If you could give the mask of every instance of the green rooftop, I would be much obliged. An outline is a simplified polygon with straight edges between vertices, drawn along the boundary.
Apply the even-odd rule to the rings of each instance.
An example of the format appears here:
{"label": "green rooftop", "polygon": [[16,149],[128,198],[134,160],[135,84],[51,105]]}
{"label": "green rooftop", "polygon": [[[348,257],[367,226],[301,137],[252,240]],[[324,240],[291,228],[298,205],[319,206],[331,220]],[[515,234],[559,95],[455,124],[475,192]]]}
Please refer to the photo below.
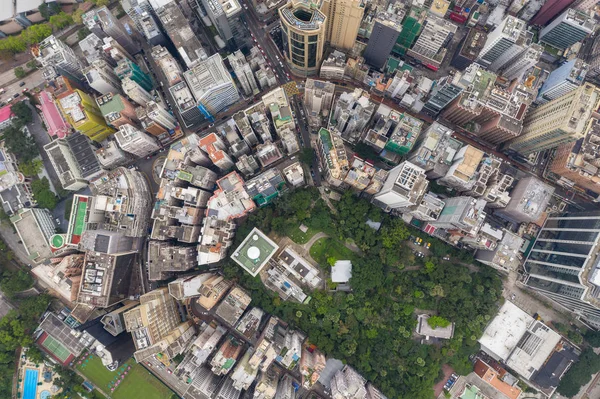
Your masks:
{"label": "green rooftop", "polygon": [[254,277],[258,274],[267,263],[270,258],[276,253],[279,248],[277,244],[270,239],[262,232],[255,227],[234,252],[231,257],[233,260]]}
{"label": "green rooftop", "polygon": [[103,116],[110,114],[110,113],[121,112],[125,107],[119,95],[115,95],[109,100],[110,95],[105,95],[98,98],[97,101],[99,107],[101,111]]}
{"label": "green rooftop", "polygon": [[51,243],[52,247],[56,248],[60,248],[63,246],[64,242],[64,236],[60,234],[56,234],[51,237]]}

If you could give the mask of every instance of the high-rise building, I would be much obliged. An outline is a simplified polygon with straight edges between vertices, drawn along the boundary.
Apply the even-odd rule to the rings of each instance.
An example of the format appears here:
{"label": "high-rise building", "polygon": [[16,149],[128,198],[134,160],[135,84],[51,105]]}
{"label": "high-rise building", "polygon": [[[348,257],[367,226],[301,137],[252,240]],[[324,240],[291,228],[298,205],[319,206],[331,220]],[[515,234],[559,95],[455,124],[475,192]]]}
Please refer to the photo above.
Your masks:
{"label": "high-rise building", "polygon": [[[410,7],[409,11],[405,11],[401,3],[396,3],[397,7],[395,9],[396,17],[391,17],[402,23],[401,29],[397,30],[400,32],[394,45],[392,52],[394,56],[403,57],[410,48],[416,39],[426,18],[429,14],[427,9],[415,6]],[[405,18],[403,17],[407,14]]]}
{"label": "high-rise building", "polygon": [[448,76],[437,81],[437,82],[424,106],[423,111],[431,115],[436,116],[457,97],[464,89],[452,83],[452,77]]}
{"label": "high-rise building", "polygon": [[[530,21],[531,24],[534,25],[544,26],[555,17],[561,13],[576,0],[549,0],[541,3],[543,4],[537,13]],[[532,1],[529,3],[537,3]]]}
{"label": "high-rise building", "polygon": [[58,100],[58,104],[61,111],[73,128],[96,142],[101,142],[109,136],[114,133],[114,129],[108,126],[95,100],[85,93],[78,89],[73,90],[69,90],[59,96]]}
{"label": "high-rise building", "polygon": [[583,136],[587,130],[592,113],[596,111],[600,104],[600,90],[592,84],[586,83],[576,89],[560,97],[530,111],[525,118],[522,134],[508,143],[510,148],[526,155],[534,152],[556,147],[561,144],[577,140]]}
{"label": "high-rise building", "polygon": [[102,167],[107,170],[110,170],[115,168],[126,164],[132,161],[133,157],[129,154],[125,152],[118,146],[116,142],[111,140],[106,140],[108,141],[103,142],[101,148],[95,150],[96,157],[98,158],[98,161]]}
{"label": "high-rise building", "polygon": [[175,59],[165,47],[159,45],[152,48],[152,57],[159,67],[167,79],[168,85],[170,87],[182,81],[183,77],[183,71],[177,60]]}
{"label": "high-rise building", "polygon": [[130,60],[125,58],[119,61],[114,69],[114,73],[122,80],[128,78],[135,82],[148,92],[153,88],[152,78],[146,73],[135,63]]}
{"label": "high-rise building", "polygon": [[332,106],[333,97],[335,92],[335,84],[311,79],[307,79],[305,85],[304,105],[305,105],[308,115],[309,121],[312,124],[318,124],[321,116],[327,117],[328,116]]}
{"label": "high-rise building", "polygon": [[559,49],[566,49],[578,42],[582,41],[595,30],[595,21],[589,17],[589,15],[579,10],[569,9],[540,31],[540,42],[548,44]]}
{"label": "high-rise building", "polygon": [[[81,167],[66,138],[61,138],[50,142],[44,146],[47,155],[54,168],[62,186],[66,190],[76,191],[88,185],[88,174],[84,177]],[[97,167],[95,172],[99,172],[101,168]]]}
{"label": "high-rise building", "polygon": [[530,222],[534,222],[541,218],[546,211],[547,206],[554,192],[554,187],[543,182],[533,175],[519,180],[514,188],[511,192],[511,199],[505,208],[495,211],[495,214],[509,220],[517,223]]}
{"label": "high-rise building", "polygon": [[340,95],[335,102],[335,107],[333,107],[333,113],[330,124],[341,134],[344,139],[353,143],[359,140],[364,130],[375,112],[375,103],[370,100],[367,94],[360,89],[355,89],[355,92],[345,92]]}
{"label": "high-rise building", "polygon": [[277,388],[275,399],[296,399],[296,391],[293,385],[292,379],[289,375],[285,375],[280,381]]}
{"label": "high-rise building", "polygon": [[344,146],[341,135],[336,131],[330,131],[322,127],[319,131],[317,140],[318,146],[317,154],[319,155],[324,175],[328,183],[334,186],[341,186],[349,168],[348,158]]}
{"label": "high-rise building", "polygon": [[557,147],[554,157],[550,166],[550,171],[559,177],[557,183],[567,187],[575,186],[576,189],[585,190],[600,195],[600,157],[598,151],[598,143],[600,143],[600,125],[596,121],[590,128],[585,137],[571,143],[566,143]]}
{"label": "high-rise building", "polygon": [[141,158],[160,150],[160,146],[155,138],[141,131],[129,124],[124,124],[119,127],[119,131],[116,132],[114,136],[118,144],[123,150]]}
{"label": "high-rise building", "polygon": [[135,109],[134,105],[123,96],[122,95],[111,92],[95,99],[105,119],[110,126],[117,128],[124,124],[137,125],[139,121]]}
{"label": "high-rise building", "polygon": [[239,18],[242,8],[240,4],[237,0],[200,0],[197,3],[204,13],[216,28],[219,35],[232,49],[237,48],[241,42],[243,33],[240,25]]}
{"label": "high-rise building", "polygon": [[197,102],[197,106],[206,118],[214,117],[218,112],[235,103],[239,100],[239,94],[231,76],[225,67],[219,54],[215,54],[184,73],[184,77],[193,95]]}
{"label": "high-rise building", "polygon": [[460,192],[468,191],[472,189],[477,179],[477,174],[479,166],[484,157],[484,152],[473,146],[469,145],[465,145],[460,150],[456,152],[452,160],[452,163],[445,175],[438,180],[438,184],[450,187]]}
{"label": "high-rise building", "polygon": [[597,266],[598,260],[598,246],[600,239],[600,212],[571,212],[547,218],[524,265],[527,274],[526,285],[540,294],[556,302],[562,307],[568,309],[585,322],[596,328],[600,328],[600,283]]}
{"label": "high-rise building", "polygon": [[597,0],[578,0],[575,5],[574,3],[574,8],[586,12],[588,12],[593,8],[597,6]]}
{"label": "high-rise building", "polygon": [[146,106],[149,102],[154,101],[154,97],[147,91],[136,82],[131,79],[127,77],[122,80],[122,88],[124,93],[132,100],[139,105]]}
{"label": "high-rise building", "polygon": [[533,33],[527,31],[527,25],[524,21],[508,15],[492,32],[488,34],[485,45],[479,55],[478,62],[492,71],[496,72],[515,57],[523,52],[531,43],[533,37]]}
{"label": "high-rise building", "polygon": [[326,30],[326,40],[332,47],[346,51],[353,49],[364,12],[366,3],[364,0],[324,0],[321,5],[321,11],[325,14],[327,19]]}
{"label": "high-rise building", "polygon": [[55,232],[56,228],[51,214],[47,209],[35,208],[21,208],[11,217],[11,221],[24,247],[25,251],[31,260],[36,264],[41,262],[52,255],[50,241]]}
{"label": "high-rise building", "polygon": [[227,147],[222,139],[215,133],[211,133],[199,140],[198,145],[209,157],[215,166],[224,171],[230,169],[234,166],[234,162],[227,152]]}
{"label": "high-rise building", "polygon": [[169,88],[169,91],[176,104],[178,113],[186,126],[190,126],[203,120],[202,114],[200,110],[197,106],[197,102],[185,81],[182,81]]}
{"label": "high-rise building", "polygon": [[588,69],[588,65],[579,58],[574,58],[550,73],[540,89],[536,101],[539,104],[544,104],[549,101],[554,100],[574,90],[583,84]]}
{"label": "high-rise building", "polygon": [[129,54],[137,54],[142,48],[133,39],[131,35],[123,25],[111,12],[106,6],[103,6],[89,11],[82,15],[83,23],[95,34],[100,38],[111,37],[117,41]]}
{"label": "high-rise building", "polygon": [[373,197],[373,202],[388,212],[394,209],[409,207],[419,203],[427,190],[428,182],[424,170],[409,162],[405,161],[390,170],[386,180],[379,193]]}
{"label": "high-rise building", "polygon": [[177,125],[177,121],[175,117],[170,113],[166,109],[155,102],[152,101],[147,103],[146,112],[147,117],[153,121],[159,124],[166,129],[174,129]]}
{"label": "high-rise building", "polygon": [[32,46],[31,51],[36,60],[41,63],[43,67],[51,67],[55,69],[62,75],[79,80],[83,80],[82,66],[78,58],[72,49],[53,35],[44,39],[37,45]]}
{"label": "high-rise building", "polygon": [[379,69],[383,67],[396,43],[402,28],[402,19],[405,13],[396,14],[385,12],[380,12],[376,17],[374,25],[366,48],[364,54],[365,62]]}
{"label": "high-rise building", "polygon": [[525,51],[517,55],[500,69],[500,74],[504,77],[510,80],[516,79],[520,80],[525,72],[537,64],[544,50],[542,46],[538,44],[532,43]]}
{"label": "high-rise building", "polygon": [[422,31],[417,40],[412,47],[407,53],[407,55],[420,61],[430,68],[438,69],[441,65],[447,52],[451,39],[457,30],[457,26],[450,21],[434,15],[430,15],[426,20]]}
{"label": "high-rise building", "polygon": [[479,231],[483,225],[486,215],[484,209],[486,202],[482,199],[477,199],[466,196],[461,196],[444,199],[445,205],[437,220],[428,223],[436,228],[439,228],[451,231],[457,230],[463,235],[475,236]]}
{"label": "high-rise building", "polygon": [[82,71],[89,85],[95,90],[101,94],[114,93],[121,93],[121,81],[114,73],[112,67],[105,61],[100,59],[95,61],[89,66]]}
{"label": "high-rise building", "polygon": [[238,50],[233,53],[227,57],[227,59],[233,70],[239,83],[247,96],[250,96],[258,93],[259,90],[252,70],[249,64],[244,56],[240,50]]}
{"label": "high-rise building", "polygon": [[312,75],[316,74],[320,65],[323,54],[323,48],[326,40],[327,18],[325,14],[314,6],[314,4],[307,0],[292,0],[278,10],[282,28],[283,49],[283,53],[292,73],[302,76]]}
{"label": "high-rise building", "polygon": [[190,25],[187,19],[182,12],[177,2],[165,2],[160,8],[154,9],[164,28],[177,50],[181,58],[188,68],[192,68],[201,61],[207,59],[207,54],[200,41],[195,34]]}
{"label": "high-rise building", "polygon": [[343,369],[334,374],[334,375],[330,382],[331,395],[333,399],[367,399],[366,379],[350,366],[346,365]]}

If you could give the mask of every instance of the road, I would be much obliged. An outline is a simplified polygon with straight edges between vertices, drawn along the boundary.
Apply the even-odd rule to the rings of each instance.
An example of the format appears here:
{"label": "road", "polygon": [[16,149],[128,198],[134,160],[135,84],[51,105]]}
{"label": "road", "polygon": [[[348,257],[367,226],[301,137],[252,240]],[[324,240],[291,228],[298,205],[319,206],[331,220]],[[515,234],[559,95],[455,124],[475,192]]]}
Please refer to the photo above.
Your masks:
{"label": "road", "polygon": [[[0,102],[5,103],[11,103],[15,101],[14,95],[22,93],[24,89],[31,90],[43,83],[44,81],[41,70],[35,70],[24,78],[13,83],[2,87],[6,91],[0,95]],[[25,85],[21,86],[22,82]]]}

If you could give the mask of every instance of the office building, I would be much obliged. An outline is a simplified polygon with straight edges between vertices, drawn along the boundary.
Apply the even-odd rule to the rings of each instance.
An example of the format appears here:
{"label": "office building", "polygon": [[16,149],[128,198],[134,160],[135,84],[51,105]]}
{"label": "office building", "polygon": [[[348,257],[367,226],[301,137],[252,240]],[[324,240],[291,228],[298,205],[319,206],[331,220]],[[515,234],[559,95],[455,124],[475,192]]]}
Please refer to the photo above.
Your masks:
{"label": "office building", "polygon": [[326,117],[328,116],[331,110],[335,89],[335,84],[311,79],[307,79],[305,85],[304,104],[308,114],[309,122],[312,124],[318,124],[321,116]]}
{"label": "office building", "polygon": [[326,16],[326,33],[325,40],[334,48],[344,51],[348,51],[352,49],[355,43],[366,5],[363,0],[325,0],[321,5],[321,10]]}
{"label": "office building", "polygon": [[300,76],[307,76],[316,74],[320,65],[323,54],[323,48],[326,40],[327,16],[307,0],[292,0],[278,10],[282,28],[283,52],[285,58],[292,72]]}
{"label": "office building", "polygon": [[82,15],[82,20],[89,30],[101,38],[110,37],[117,41],[129,54],[135,54],[139,52],[142,47],[134,41],[131,35],[122,24],[111,12],[106,6],[97,8],[93,9],[87,12]]}
{"label": "office building", "polygon": [[433,88],[429,97],[423,108],[423,111],[431,115],[436,116],[450,104],[464,89],[454,84],[451,77],[447,76],[437,81],[437,85]]}
{"label": "office building", "polygon": [[459,48],[454,55],[451,61],[450,65],[460,70],[466,69],[469,65],[475,61],[484,47],[487,39],[487,33],[477,29],[471,28],[463,40],[459,45]]}
{"label": "office building", "polygon": [[145,90],[148,91],[152,90],[153,86],[152,78],[145,72],[135,63],[126,58],[119,61],[114,69],[114,73],[122,80],[128,78],[136,83],[140,86]]}
{"label": "office building", "polygon": [[44,148],[54,168],[63,188],[66,190],[76,191],[87,186],[89,179],[101,172],[100,166],[93,150],[85,137],[77,133],[69,136],[70,140],[66,138],[61,139],[57,139],[45,145]]}
{"label": "office building", "polygon": [[424,170],[409,162],[405,161],[390,170],[387,178],[380,192],[373,197],[373,202],[388,212],[394,209],[409,207],[420,203],[428,187],[428,182]]}
{"label": "office building", "polygon": [[522,262],[521,249],[525,241],[524,239],[513,233],[507,230],[503,230],[503,236],[502,238],[493,249],[479,249],[476,253],[476,258],[478,261],[496,269],[507,273],[511,272],[516,272]]}
{"label": "office building", "polygon": [[111,66],[105,60],[96,60],[82,71],[89,85],[95,90],[101,94],[115,93],[116,94],[121,92],[121,82],[118,77],[114,74]]}
{"label": "office building", "polygon": [[165,47],[159,45],[153,47],[151,55],[153,59],[159,67],[163,73],[167,80],[169,88],[183,80],[183,71],[177,60],[173,57]]}
{"label": "office building", "polygon": [[218,393],[215,397],[215,399],[239,399],[242,393],[242,391],[235,388],[234,385],[234,381],[230,378],[226,378],[224,382],[221,386]]}
{"label": "office building", "polygon": [[367,399],[366,380],[355,370],[346,364],[343,369],[335,373],[330,382],[331,395],[333,399]]}
{"label": "office building", "polygon": [[119,127],[119,129],[114,136],[119,146],[125,151],[137,157],[141,158],[154,153],[160,149],[160,145],[155,138],[129,124],[124,124]]}
{"label": "office building", "polygon": [[55,224],[52,216],[47,209],[31,208],[21,208],[10,219],[23,245],[28,256],[34,264],[40,263],[52,255],[50,239],[55,233]]}
{"label": "office building", "polygon": [[[537,14],[530,21],[530,23],[536,25],[543,26],[547,25],[549,21],[553,20],[556,16],[560,14],[575,1],[573,0],[549,0],[541,3],[543,4],[538,9]],[[533,1],[529,3],[537,3]]]}
{"label": "office building", "polygon": [[[145,109],[147,118],[163,127],[165,129],[169,130],[174,129],[177,125],[177,119],[169,112],[162,106],[152,101],[147,103],[146,110]],[[154,134],[154,133],[150,131],[148,132]]]}
{"label": "office building", "polygon": [[592,193],[600,194],[600,166],[598,152],[598,144],[600,141],[600,125],[596,121],[590,128],[584,137],[575,142],[563,144],[557,147],[554,157],[550,165],[550,171],[560,177],[557,183],[567,187],[573,187],[582,191],[587,190]]}
{"label": "office building", "polygon": [[546,208],[555,189],[534,176],[530,176],[519,180],[514,188],[511,192],[511,199],[506,207],[495,212],[495,214],[517,223],[530,222],[536,222],[546,212]]}
{"label": "office building", "polygon": [[533,33],[527,31],[527,25],[524,21],[508,15],[492,32],[488,34],[485,45],[481,51],[477,62],[492,71],[496,72],[510,61],[516,56],[520,54],[531,44]]}
{"label": "office building", "polygon": [[238,50],[233,53],[227,57],[227,59],[233,70],[235,74],[237,79],[246,95],[250,96],[258,93],[259,90],[252,70],[249,64],[244,56],[240,50]]}
{"label": "office building", "polygon": [[550,45],[558,49],[564,50],[583,40],[594,31],[595,23],[593,19],[587,14],[579,10],[569,8],[562,14],[541,30],[539,38],[540,42]]}
{"label": "office building", "polygon": [[123,96],[119,94],[111,92],[95,99],[107,123],[112,127],[116,129],[125,124],[137,125],[139,121],[135,110],[135,106]]}
{"label": "office building", "polygon": [[398,22],[402,22],[396,42],[393,47],[392,54],[397,57],[404,57],[416,39],[422,28],[423,23],[429,14],[427,9],[416,6],[411,6],[407,13],[401,5],[397,5],[395,11]]}
{"label": "office building", "polygon": [[363,55],[366,63],[378,69],[382,69],[391,53],[402,29],[402,21],[404,13],[397,14],[386,12],[380,12],[376,17],[374,25],[367,46]]}
{"label": "office building", "polygon": [[571,212],[547,218],[524,265],[527,274],[526,285],[546,297],[572,312],[578,317],[595,328],[600,328],[600,309],[598,269],[598,252],[600,216],[598,212]]}
{"label": "office building", "polygon": [[197,102],[185,81],[181,81],[168,89],[175,102],[179,113],[185,125],[190,126],[203,120],[203,115],[197,105]]}
{"label": "office building", "polygon": [[141,106],[145,107],[149,102],[154,101],[154,97],[147,91],[136,82],[131,79],[127,77],[121,81],[124,94],[136,103]]}
{"label": "office building", "polygon": [[509,148],[526,155],[535,152],[556,147],[561,144],[578,140],[583,137],[588,128],[590,121],[590,117],[598,108],[600,104],[600,90],[594,85],[586,83],[576,89],[560,97],[530,111],[525,118],[522,134],[518,137],[509,142]]}
{"label": "office building", "polygon": [[422,221],[434,221],[438,219],[445,205],[444,201],[431,192],[427,192],[422,198],[420,202],[408,208],[408,212],[406,213],[415,218]]}
{"label": "office building", "polygon": [[426,22],[419,36],[411,49],[407,51],[407,55],[420,61],[429,68],[436,70],[440,67],[445,57],[451,40],[457,30],[457,26],[450,21],[434,15],[430,15],[426,20]]}
{"label": "office building", "polygon": [[180,57],[188,68],[192,68],[201,61],[207,59],[207,54],[200,41],[195,34],[190,25],[187,19],[184,15],[176,2],[165,2],[165,4],[155,10],[157,16],[160,20],[164,29],[176,48]]}
{"label": "office building", "polygon": [[137,29],[146,39],[151,45],[166,45],[166,39],[161,30],[153,14],[154,11],[149,1],[145,0],[123,0],[121,3],[123,9],[133,21]]}
{"label": "office building", "polygon": [[583,84],[588,70],[589,65],[579,58],[575,58],[569,61],[568,61],[550,73],[544,82],[538,93],[536,103],[543,104],[556,99],[574,90]]}
{"label": "office building", "polygon": [[215,27],[221,39],[232,49],[239,47],[242,39],[243,29],[240,25],[239,18],[242,8],[240,4],[237,0],[202,0],[198,2],[199,7],[212,23]]}
{"label": "office building", "polygon": [[215,54],[204,61],[199,62],[196,66],[184,73],[184,77],[193,95],[197,102],[197,106],[206,118],[214,117],[216,114],[239,100],[239,94],[231,76],[225,67],[219,54]]}
{"label": "office building", "polygon": [[500,74],[505,78],[511,80],[515,79],[520,80],[525,72],[531,68],[537,65],[544,50],[542,46],[538,44],[532,43],[526,50],[512,59],[500,69]]}
{"label": "office building", "polygon": [[44,39],[37,45],[32,46],[31,50],[32,54],[43,67],[50,67],[55,69],[60,75],[77,80],[82,81],[84,77],[82,73],[82,66],[76,54],[72,49],[59,39],[52,35]]}
{"label": "office building", "polygon": [[485,201],[481,199],[475,199],[471,197],[462,196],[444,199],[445,205],[438,219],[429,224],[434,227],[451,231],[457,230],[462,233],[470,236],[474,236],[478,233],[484,222],[486,214],[484,211]]}
{"label": "office building", "polygon": [[412,150],[407,160],[413,164],[425,170],[428,178],[433,179],[439,178],[445,176],[449,169],[457,152],[463,147],[462,143],[452,137],[453,130],[435,121],[427,130],[421,133],[415,142]]}

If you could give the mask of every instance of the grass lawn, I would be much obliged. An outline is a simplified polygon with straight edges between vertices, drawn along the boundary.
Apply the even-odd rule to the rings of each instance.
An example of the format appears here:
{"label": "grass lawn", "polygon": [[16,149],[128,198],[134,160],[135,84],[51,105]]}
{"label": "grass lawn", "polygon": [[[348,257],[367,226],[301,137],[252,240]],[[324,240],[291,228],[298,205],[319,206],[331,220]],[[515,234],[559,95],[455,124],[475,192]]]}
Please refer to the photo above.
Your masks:
{"label": "grass lawn", "polygon": [[304,244],[308,242],[318,231],[313,229],[309,227],[306,233],[304,233],[299,229],[299,225],[293,225],[286,229],[286,235],[296,243],[299,244]]}
{"label": "grass lawn", "polygon": [[[171,397],[172,391],[132,358],[127,363],[131,368],[125,378],[112,394],[112,399],[127,399],[137,397],[147,399],[163,399]],[[104,391],[110,393],[109,383],[114,380],[118,373],[117,371],[112,372],[108,370],[102,365],[101,361],[96,355],[84,365],[77,365],[77,369],[90,381]]]}
{"label": "grass lawn", "polygon": [[341,243],[339,241],[329,237],[325,237],[318,240],[310,247],[310,254],[313,259],[318,262],[321,268],[329,273],[330,271],[330,266],[329,266],[326,258],[333,257],[337,260],[352,260],[355,258],[355,254]]}

